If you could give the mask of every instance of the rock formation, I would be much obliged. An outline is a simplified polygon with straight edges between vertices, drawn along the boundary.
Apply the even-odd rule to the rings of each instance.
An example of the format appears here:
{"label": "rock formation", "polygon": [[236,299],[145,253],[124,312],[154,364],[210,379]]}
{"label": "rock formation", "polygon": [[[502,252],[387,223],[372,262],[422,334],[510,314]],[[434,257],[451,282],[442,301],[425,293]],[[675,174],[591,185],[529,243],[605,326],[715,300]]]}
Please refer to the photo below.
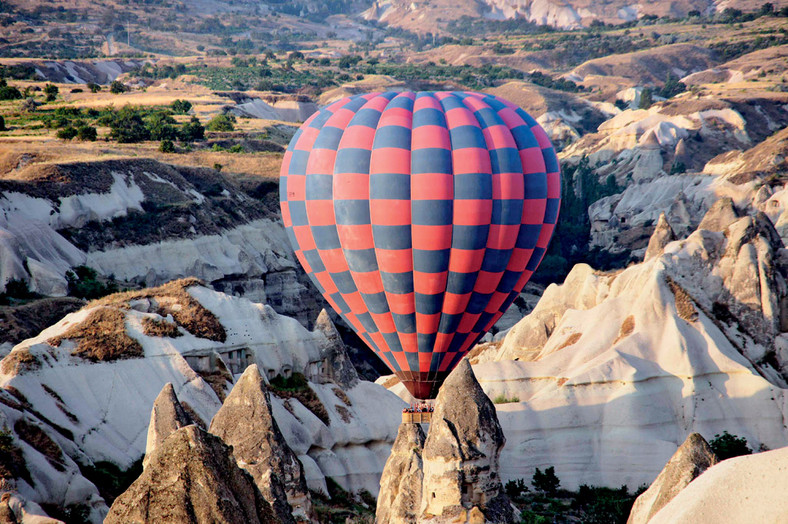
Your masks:
{"label": "rock formation", "polygon": [[417,521],[419,515],[422,497],[423,466],[422,455],[425,440],[425,436],[420,424],[404,423],[400,425],[398,433],[382,475],[380,493],[377,500],[376,519],[376,524],[394,524]]}
{"label": "rock formation", "polygon": [[711,231],[722,231],[739,218],[739,214],[734,207],[732,199],[728,197],[723,197],[716,201],[704,216],[698,227],[699,229],[703,229]]}
{"label": "rock formation", "polygon": [[649,241],[644,260],[647,260],[657,256],[661,255],[666,245],[677,238],[676,236],[667,220],[665,213],[661,213],[658,222],[652,235]]}
{"label": "rock formation", "polygon": [[719,461],[704,438],[699,433],[692,433],[678,449],[648,489],[638,497],[633,506],[626,524],[647,524],[651,518],[692,481]]}
{"label": "rock formation", "polygon": [[251,474],[262,494],[271,505],[278,518],[284,523],[295,523],[294,514],[305,520],[312,517],[312,508],[302,465],[287,444],[272,414],[270,395],[256,365],[251,365],[245,371],[213,419],[209,431],[232,447],[233,455],[240,466]]}
{"label": "rock formation", "polygon": [[159,522],[256,524],[277,523],[278,519],[248,473],[239,468],[232,456],[231,449],[217,437],[205,432],[193,424],[172,432],[154,451],[143,474],[113,503],[105,523],[110,524]]}
{"label": "rock formation", "polygon": [[727,459],[710,468],[678,494],[650,520],[648,524],[670,524],[682,522],[697,524],[710,524],[724,522],[783,523],[788,512],[788,500],[785,496],[785,477],[788,470],[788,447],[771,451]]}
{"label": "rock formation", "polygon": [[463,519],[481,512],[485,522],[515,522],[511,505],[503,490],[499,471],[499,456],[506,440],[496,415],[495,407],[479,385],[467,360],[462,360],[441,387],[423,453],[423,477],[421,511],[421,520],[427,522],[432,520],[441,521],[458,518]]}
{"label": "rock formation", "polygon": [[151,418],[148,428],[147,441],[143,466],[147,466],[153,451],[173,432],[180,428],[194,423],[179,402],[172,385],[169,381],[161,391],[154,402],[151,412]]}
{"label": "rock formation", "polygon": [[357,372],[347,353],[345,345],[336,327],[327,312],[324,308],[320,313],[315,323],[315,330],[321,333],[326,337],[327,343],[323,348],[323,351],[326,356],[327,371],[329,372],[332,381],[344,388],[349,388],[354,386],[358,383],[359,377]]}

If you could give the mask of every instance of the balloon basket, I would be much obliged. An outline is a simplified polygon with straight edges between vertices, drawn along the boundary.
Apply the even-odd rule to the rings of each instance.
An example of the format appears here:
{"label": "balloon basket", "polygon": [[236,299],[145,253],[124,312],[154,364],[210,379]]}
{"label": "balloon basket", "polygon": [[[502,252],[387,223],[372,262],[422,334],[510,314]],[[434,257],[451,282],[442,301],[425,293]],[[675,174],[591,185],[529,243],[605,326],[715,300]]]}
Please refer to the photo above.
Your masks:
{"label": "balloon basket", "polygon": [[434,406],[427,403],[421,403],[423,404],[412,405],[402,410],[402,423],[416,423],[427,424],[431,423],[432,415],[434,411]]}

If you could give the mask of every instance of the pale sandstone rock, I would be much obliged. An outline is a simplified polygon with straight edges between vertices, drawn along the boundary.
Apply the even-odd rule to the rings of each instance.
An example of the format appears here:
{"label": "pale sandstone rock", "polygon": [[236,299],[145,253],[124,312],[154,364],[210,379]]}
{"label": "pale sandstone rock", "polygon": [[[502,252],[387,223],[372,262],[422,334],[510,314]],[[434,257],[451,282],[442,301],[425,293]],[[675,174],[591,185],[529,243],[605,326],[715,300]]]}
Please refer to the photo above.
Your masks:
{"label": "pale sandstone rock", "polygon": [[633,506],[627,524],[647,524],[652,517],[692,481],[719,461],[704,438],[699,433],[692,433],[678,449],[648,489],[638,497]]}
{"label": "pale sandstone rock", "polygon": [[154,402],[152,409],[143,464],[143,467],[147,466],[152,453],[170,434],[178,429],[194,423],[179,402],[171,382],[167,382]]}
{"label": "pale sandstone rock", "polygon": [[419,424],[404,423],[400,425],[398,434],[391,451],[391,455],[386,463],[381,480],[381,487],[377,502],[376,519],[376,524],[392,524],[408,522],[416,522],[419,514],[422,497],[423,467],[422,454],[426,437]]}
{"label": "pale sandstone rock", "polygon": [[245,371],[211,422],[210,431],[232,447],[232,453],[240,467],[249,472],[263,495],[272,506],[278,518],[284,523],[295,523],[294,514],[304,521],[314,517],[302,465],[286,442],[272,413],[270,395],[256,365],[251,365]]}
{"label": "pale sandstone rock", "polygon": [[663,252],[665,247],[671,242],[676,240],[676,236],[666,218],[665,214],[661,213],[655,229],[649,241],[644,260],[646,260],[658,256]]}

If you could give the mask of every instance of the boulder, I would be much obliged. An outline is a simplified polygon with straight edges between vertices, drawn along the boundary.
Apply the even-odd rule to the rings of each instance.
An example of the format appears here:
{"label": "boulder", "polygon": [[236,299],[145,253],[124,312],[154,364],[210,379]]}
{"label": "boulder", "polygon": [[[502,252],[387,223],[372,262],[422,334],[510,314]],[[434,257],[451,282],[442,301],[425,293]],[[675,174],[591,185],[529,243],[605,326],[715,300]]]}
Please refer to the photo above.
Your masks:
{"label": "boulder", "polygon": [[771,451],[733,458],[721,462],[710,468],[679,493],[648,522],[652,524],[664,524],[690,521],[694,524],[709,524],[723,522],[746,522],[771,523],[784,522],[788,511],[788,500],[785,496],[785,479],[788,472],[788,448],[782,448]]}
{"label": "boulder", "polygon": [[272,413],[270,395],[257,366],[253,364],[247,368],[213,419],[209,431],[232,447],[232,452],[240,467],[250,473],[264,497],[272,506],[278,518],[284,523],[295,523],[294,514],[305,520],[312,517],[312,507],[302,465],[286,442]]}
{"label": "boulder", "polygon": [[172,432],[153,452],[147,466],[140,477],[114,502],[106,519],[105,524],[121,523],[166,522],[192,523],[263,524],[279,522],[268,503],[260,492],[251,476],[236,464],[231,449],[217,437],[207,433],[193,424]]}
{"label": "boulder", "polygon": [[194,423],[181,405],[175,393],[172,383],[167,382],[153,404],[148,432],[145,454],[143,461],[143,467],[147,466],[149,460],[152,453],[170,434],[178,429]]}
{"label": "boulder", "polygon": [[676,235],[668,222],[664,212],[660,214],[659,219],[654,231],[650,237],[644,260],[647,260],[657,256],[661,255],[666,245],[672,241],[676,240]]}
{"label": "boulder", "polygon": [[404,522],[416,522],[420,508],[422,492],[423,470],[422,454],[425,441],[425,435],[419,424],[411,423],[402,423],[400,427],[390,455],[383,472],[380,491],[377,502],[376,519],[376,524],[394,524]]}
{"label": "boulder", "polygon": [[430,429],[425,443],[423,455],[423,476],[421,514],[421,521],[443,521],[456,518],[465,519],[472,513],[482,513],[486,522],[516,522],[515,516],[510,502],[504,492],[499,474],[499,455],[505,443],[505,438],[497,417],[495,407],[478,383],[467,360],[463,359],[445,381],[438,395]]}
{"label": "boulder", "polygon": [[323,348],[323,352],[326,356],[327,372],[333,381],[344,388],[349,388],[355,386],[359,380],[358,374],[346,351],[346,347],[336,327],[330,317],[327,311],[323,308],[318,316],[315,325],[315,330],[321,333],[326,337],[327,343]]}
{"label": "boulder", "polygon": [[718,462],[718,459],[704,438],[699,433],[692,433],[678,449],[648,489],[638,497],[633,506],[627,524],[647,524],[652,517],[692,481]]}

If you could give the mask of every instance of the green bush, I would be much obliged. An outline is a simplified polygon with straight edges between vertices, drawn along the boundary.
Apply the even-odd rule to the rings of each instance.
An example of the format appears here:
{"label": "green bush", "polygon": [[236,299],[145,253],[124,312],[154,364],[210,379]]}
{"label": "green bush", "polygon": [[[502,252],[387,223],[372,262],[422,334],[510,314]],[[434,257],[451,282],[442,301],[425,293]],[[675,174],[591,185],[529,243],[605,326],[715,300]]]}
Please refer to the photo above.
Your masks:
{"label": "green bush", "polygon": [[57,97],[59,91],[58,87],[53,84],[48,83],[45,86],[43,91],[46,96],[46,101],[49,102],[54,101]]}
{"label": "green bush", "polygon": [[178,133],[175,127],[176,122],[168,112],[161,111],[157,111],[150,116],[147,123],[147,127],[149,132],[149,138],[153,140],[172,140],[177,139]]}
{"label": "green bush", "polygon": [[10,279],[5,286],[5,295],[9,297],[20,299],[32,298],[36,295],[30,291],[26,281],[19,279]]}
{"label": "green bush", "polygon": [[77,136],[77,129],[70,125],[58,130],[56,134],[57,138],[65,140],[71,140]]}
{"label": "green bush", "polygon": [[184,142],[191,142],[204,139],[205,133],[205,129],[196,116],[192,116],[190,121],[182,125],[179,131],[179,138]]}
{"label": "green bush", "polygon": [[84,141],[96,141],[97,137],[97,131],[95,127],[87,125],[82,125],[77,128],[77,132],[76,136],[79,140]]}
{"label": "green bush", "polygon": [[127,86],[118,80],[113,80],[110,85],[110,92],[113,94],[120,94],[128,91]]}
{"label": "green bush", "polygon": [[0,131],[5,131],[6,129],[5,120],[3,116],[1,114],[0,117]]}
{"label": "green bush", "polygon": [[90,82],[91,83],[86,84],[86,86],[90,91],[92,93],[96,93],[101,91],[102,87],[98,84]]}
{"label": "green bush", "polygon": [[753,454],[752,450],[748,447],[746,438],[729,434],[726,430],[722,435],[718,434],[709,442],[711,448],[720,460],[725,460],[733,457]]}
{"label": "green bush", "polygon": [[[14,100],[22,98],[22,94],[17,87],[10,86],[4,85],[0,85],[0,100]],[[3,79],[3,83],[5,82]]]}
{"label": "green bush", "polygon": [[557,491],[560,484],[560,481],[555,474],[555,470],[553,466],[550,467],[546,468],[544,472],[543,472],[537,467],[532,478],[532,484],[536,490],[549,494],[553,494]]}
{"label": "green bush", "polygon": [[651,88],[647,87],[642,90],[640,99],[638,107],[641,109],[648,109],[653,103],[653,96]]}
{"label": "green bush", "polygon": [[175,147],[173,141],[168,139],[165,139],[160,142],[159,149],[159,151],[165,153],[175,153]]}
{"label": "green bush", "polygon": [[188,113],[191,109],[192,105],[189,101],[185,100],[176,99],[176,100],[172,102],[170,106],[173,112],[177,114],[184,114]]}
{"label": "green bush", "polygon": [[110,137],[120,143],[134,143],[144,141],[150,139],[150,132],[139,110],[126,106],[116,113],[112,114],[109,119]]}
{"label": "green bush", "polygon": [[215,116],[207,125],[206,129],[210,131],[216,131],[220,132],[227,131],[233,131],[236,120],[233,115],[227,115],[223,114]]}
{"label": "green bush", "polygon": [[113,282],[103,283],[97,280],[98,274],[94,269],[84,265],[73,267],[73,271],[66,272],[66,278],[68,286],[68,295],[70,296],[92,300],[117,292],[119,287]]}
{"label": "green bush", "polygon": [[514,501],[517,501],[522,498],[522,496],[530,491],[530,490],[523,479],[517,479],[515,480],[511,480],[506,483],[504,487],[506,493],[509,498]]}

